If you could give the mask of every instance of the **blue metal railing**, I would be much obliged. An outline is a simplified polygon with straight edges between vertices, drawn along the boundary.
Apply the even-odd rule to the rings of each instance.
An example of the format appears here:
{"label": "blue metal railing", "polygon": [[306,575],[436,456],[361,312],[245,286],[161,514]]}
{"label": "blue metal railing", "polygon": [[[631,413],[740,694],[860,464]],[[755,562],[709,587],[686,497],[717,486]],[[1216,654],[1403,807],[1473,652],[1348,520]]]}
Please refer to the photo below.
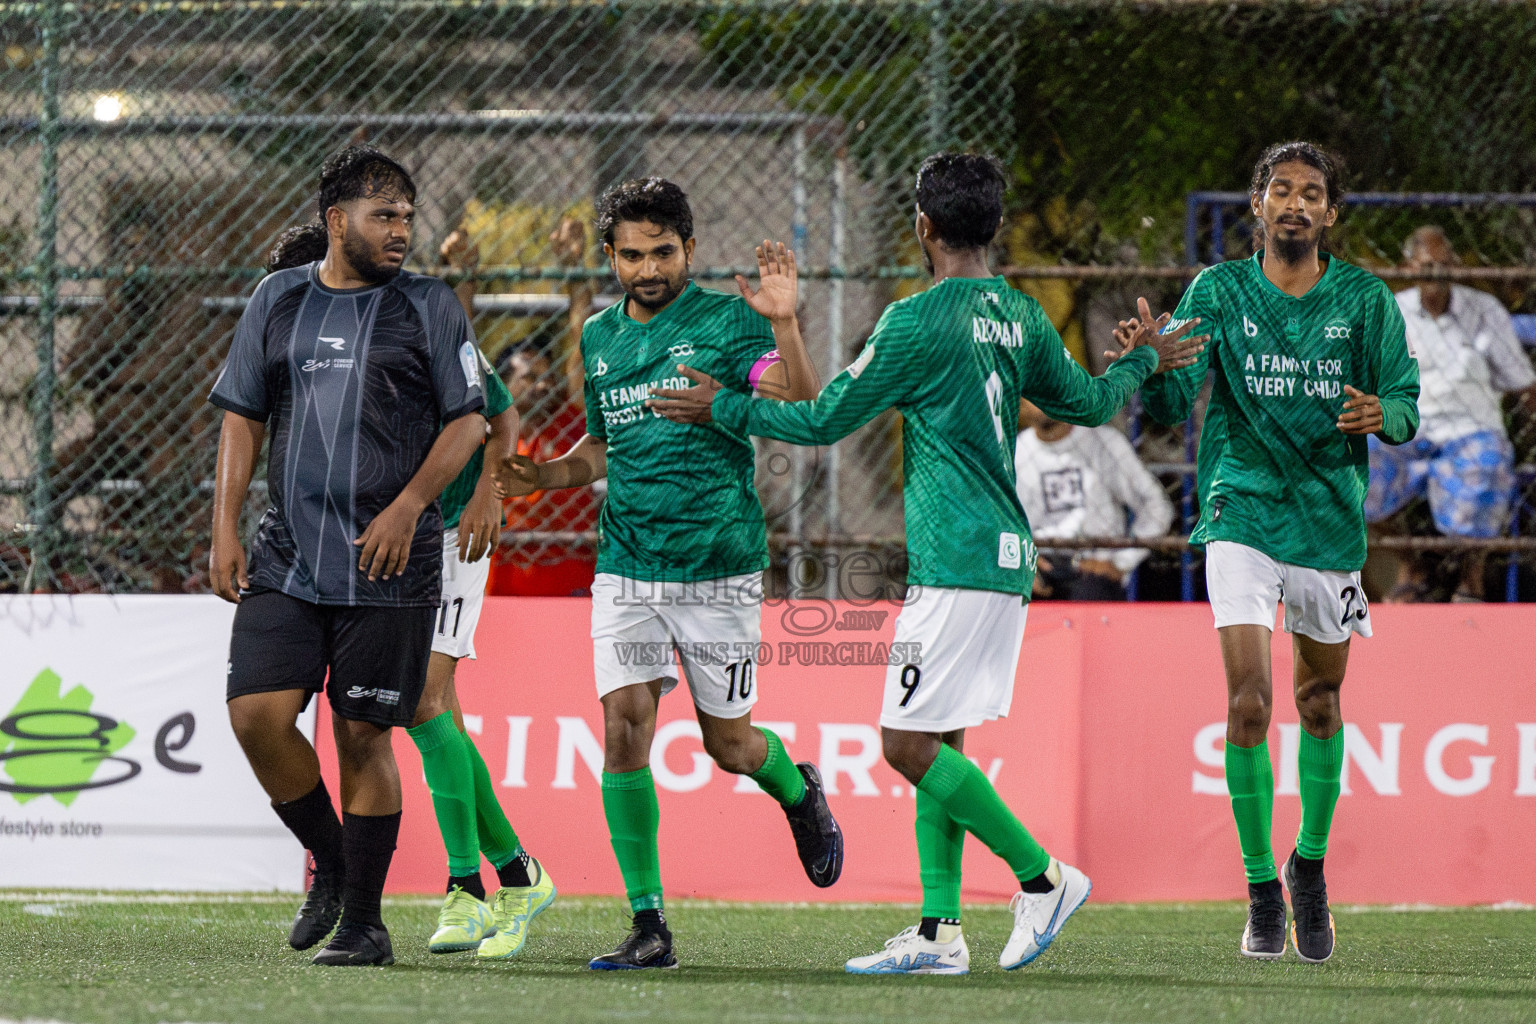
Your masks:
{"label": "blue metal railing", "polygon": [[[1224,261],[1228,211],[1250,209],[1250,196],[1247,192],[1199,191],[1187,195],[1185,229],[1185,264],[1192,267]],[[1347,196],[1349,206],[1376,207],[1473,207],[1506,206],[1536,208],[1536,193],[1386,192],[1359,192]],[[1519,537],[1524,516],[1536,512],[1536,508],[1522,496],[1536,480],[1536,467],[1518,467],[1516,500],[1511,510],[1510,537]],[[1181,470],[1180,520],[1186,535],[1194,528],[1195,477],[1190,469]],[[1194,596],[1193,559],[1188,550],[1180,556],[1181,600],[1192,601]],[[1505,600],[1511,602],[1518,600],[1518,553],[1510,552],[1505,583]],[[1536,348],[1536,316],[1515,317],[1517,334],[1525,346]],[[1195,426],[1193,416],[1185,423],[1185,457],[1188,464],[1195,462]],[[1210,225],[1210,243],[1203,262],[1200,243],[1201,213],[1206,212]],[[1133,412],[1131,431],[1133,442],[1140,434],[1140,407]]]}

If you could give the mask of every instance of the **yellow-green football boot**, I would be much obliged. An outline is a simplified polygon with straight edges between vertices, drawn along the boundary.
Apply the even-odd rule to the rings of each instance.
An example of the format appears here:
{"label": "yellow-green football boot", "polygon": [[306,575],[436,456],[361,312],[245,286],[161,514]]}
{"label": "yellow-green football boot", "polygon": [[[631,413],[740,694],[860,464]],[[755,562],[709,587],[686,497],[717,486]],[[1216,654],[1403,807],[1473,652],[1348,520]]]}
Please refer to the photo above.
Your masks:
{"label": "yellow-green football boot", "polygon": [[550,877],[536,858],[529,857],[529,874],[533,884],[523,887],[502,887],[494,896],[491,907],[495,933],[480,943],[476,958],[485,959],[509,959],[515,957],[526,942],[530,925],[533,919],[555,900],[556,888]]}
{"label": "yellow-green football boot", "polygon": [[439,914],[438,927],[429,941],[429,950],[433,953],[448,953],[476,949],[485,938],[495,934],[492,907],[455,885],[446,896]]}

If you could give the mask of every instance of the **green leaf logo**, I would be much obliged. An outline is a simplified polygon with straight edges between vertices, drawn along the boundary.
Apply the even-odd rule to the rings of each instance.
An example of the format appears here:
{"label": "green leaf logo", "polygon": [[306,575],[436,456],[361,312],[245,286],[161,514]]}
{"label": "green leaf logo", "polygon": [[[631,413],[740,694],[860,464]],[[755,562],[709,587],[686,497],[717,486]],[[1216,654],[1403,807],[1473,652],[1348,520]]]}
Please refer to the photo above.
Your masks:
{"label": "green leaf logo", "polygon": [[[62,694],[62,677],[48,668],[38,674],[20,699],[0,723],[0,768],[11,781],[0,778],[0,791],[10,792],[22,805],[39,796],[50,795],[63,806],[69,806],[82,790],[114,785],[136,776],[142,768],[134,759],[113,756],[137,735],[127,724],[90,710],[94,698],[90,691],[79,685]],[[99,779],[97,775],[104,762],[113,762]]]}

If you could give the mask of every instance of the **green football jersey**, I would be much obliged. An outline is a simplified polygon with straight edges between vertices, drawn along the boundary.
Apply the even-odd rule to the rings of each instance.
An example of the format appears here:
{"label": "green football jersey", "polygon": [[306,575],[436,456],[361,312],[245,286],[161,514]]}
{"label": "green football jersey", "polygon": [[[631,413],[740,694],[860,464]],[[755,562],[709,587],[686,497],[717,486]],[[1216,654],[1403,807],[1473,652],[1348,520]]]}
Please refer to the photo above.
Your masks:
{"label": "green football jersey", "polygon": [[1157,421],[1172,425],[1188,418],[1210,367],[1215,366],[1214,386],[1200,441],[1197,465],[1201,512],[1191,543],[1225,540],[1249,545],[1284,563],[1331,571],[1356,571],[1365,564],[1366,538],[1363,505],[1368,483],[1367,437],[1342,433],[1335,424],[1346,400],[1345,384],[1379,398],[1384,422],[1378,436],[1391,445],[1406,442],[1417,432],[1418,370],[1406,344],[1404,322],[1391,292],[1375,275],[1331,256],[1320,280],[1300,299],[1284,293],[1264,276],[1261,251],[1250,259],[1220,263],[1201,272],[1177,307],[1175,323],[1202,318],[1194,333],[1211,335],[1198,364],[1156,378],[1142,391],[1146,411]]}
{"label": "green football jersey", "polygon": [[[484,459],[483,443],[458,475],[443,491],[439,497],[445,530],[457,528],[465,507],[473,495],[481,477]],[[513,403],[510,393],[488,362],[480,355],[481,376],[484,384],[485,406],[481,413],[489,419],[506,411]]]}
{"label": "green football jersey", "polygon": [[746,434],[717,427],[673,423],[644,406],[654,386],[675,389],[693,386],[676,368],[682,363],[712,376],[726,387],[750,394],[749,374],[756,361],[776,347],[769,322],[739,297],[702,289],[690,282],[674,301],[644,324],[628,316],[624,300],[593,316],[584,327],[581,340],[588,433],[606,442],[608,491],[599,522],[597,571],[648,581],[696,581],[760,571],[768,563],[764,515],[754,483],[754,450]]}
{"label": "green football jersey", "polygon": [[831,444],[892,406],[902,413],[905,518],[910,584],[1031,594],[1036,552],[1014,481],[1014,454],[1019,398],[1028,398],[1057,420],[1094,427],[1110,419],[1157,366],[1157,353],[1143,347],[1121,358],[1102,377],[1092,377],[1071,357],[1039,303],[996,278],[947,278],[928,290],[888,306],[858,358],[809,402],[785,403],[721,391],[714,401],[713,418],[727,429],[803,444]]}

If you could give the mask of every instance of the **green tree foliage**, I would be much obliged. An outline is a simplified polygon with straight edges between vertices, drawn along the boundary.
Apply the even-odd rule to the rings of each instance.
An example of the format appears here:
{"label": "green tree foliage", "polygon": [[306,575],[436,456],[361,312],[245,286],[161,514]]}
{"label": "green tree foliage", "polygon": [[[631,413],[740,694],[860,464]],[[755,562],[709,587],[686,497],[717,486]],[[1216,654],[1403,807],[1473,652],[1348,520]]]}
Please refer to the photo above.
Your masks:
{"label": "green tree foliage", "polygon": [[[704,16],[704,47],[734,75],[774,76],[784,102],[856,125],[854,152],[863,163],[908,168],[930,147],[925,121],[936,83],[947,100],[952,141],[998,152],[1014,170],[1014,202],[1044,223],[1062,225],[1047,245],[1073,262],[1113,259],[1132,243],[1142,259],[1172,259],[1181,245],[1185,197],[1193,190],[1245,190],[1256,155],[1272,141],[1314,139],[1344,156],[1352,189],[1517,192],[1536,182],[1536,4],[1350,0],[1339,3],[1004,3],[842,4],[813,8],[767,6]],[[1520,261],[1536,243],[1528,218],[1504,209],[1462,217],[1453,228],[1488,262]],[[1393,259],[1399,241],[1423,215],[1358,210],[1340,227],[1340,243],[1362,258]],[[933,77],[936,23],[944,78]],[[1074,216],[1047,216],[1064,201]]]}

